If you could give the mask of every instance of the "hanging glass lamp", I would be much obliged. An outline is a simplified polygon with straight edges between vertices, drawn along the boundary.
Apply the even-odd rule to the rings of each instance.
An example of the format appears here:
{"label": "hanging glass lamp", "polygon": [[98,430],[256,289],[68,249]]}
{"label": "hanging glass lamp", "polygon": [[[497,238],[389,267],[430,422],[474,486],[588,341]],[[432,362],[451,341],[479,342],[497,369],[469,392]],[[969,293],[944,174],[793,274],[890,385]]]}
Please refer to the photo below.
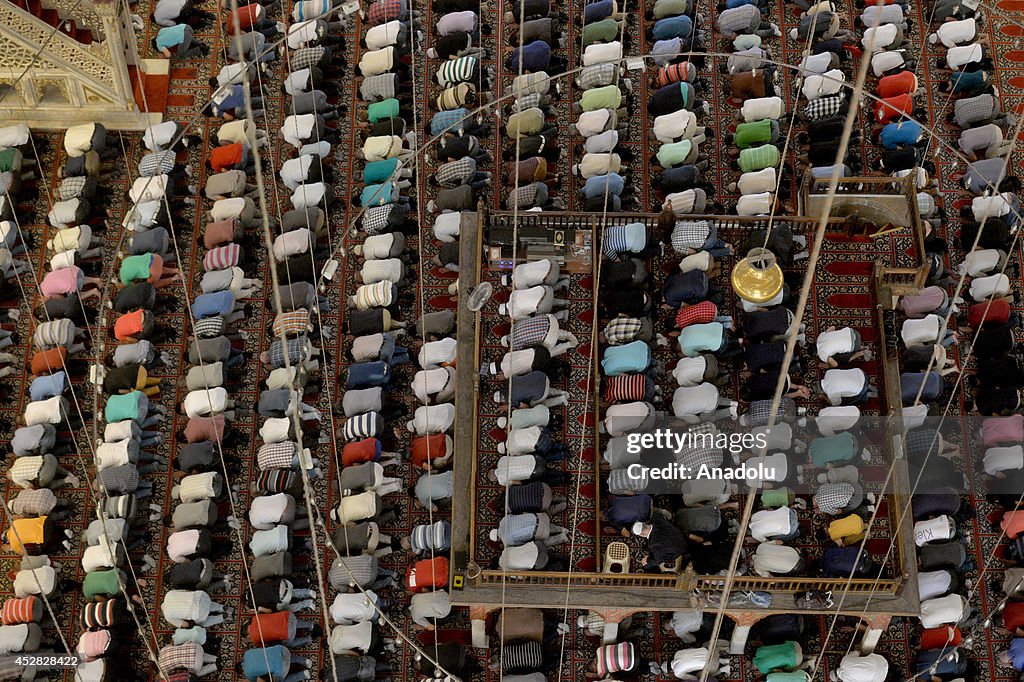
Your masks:
{"label": "hanging glass lamp", "polygon": [[733,267],[731,275],[731,283],[736,294],[742,299],[755,304],[768,302],[780,294],[784,285],[783,272],[777,263],[775,255],[767,248],[757,247],[750,250],[745,258],[741,260]]}

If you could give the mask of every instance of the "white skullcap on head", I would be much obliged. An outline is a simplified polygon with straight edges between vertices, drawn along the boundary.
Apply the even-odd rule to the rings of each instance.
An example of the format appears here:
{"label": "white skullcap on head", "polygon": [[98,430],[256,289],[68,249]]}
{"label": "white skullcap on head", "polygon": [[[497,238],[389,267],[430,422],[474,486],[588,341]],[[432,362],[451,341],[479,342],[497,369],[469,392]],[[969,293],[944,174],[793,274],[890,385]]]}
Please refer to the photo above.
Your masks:
{"label": "white skullcap on head", "polygon": [[632,533],[635,535],[639,535],[644,531],[645,525],[643,521],[638,521],[633,524],[632,529]]}

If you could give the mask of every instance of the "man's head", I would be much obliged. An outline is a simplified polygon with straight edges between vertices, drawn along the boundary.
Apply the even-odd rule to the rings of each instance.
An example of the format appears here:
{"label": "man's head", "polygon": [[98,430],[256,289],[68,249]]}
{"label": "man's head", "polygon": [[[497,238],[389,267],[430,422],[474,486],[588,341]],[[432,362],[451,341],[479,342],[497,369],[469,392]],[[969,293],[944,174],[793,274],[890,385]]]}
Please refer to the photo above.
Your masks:
{"label": "man's head", "polygon": [[632,530],[633,535],[640,537],[649,537],[652,527],[652,526],[641,521],[633,523]]}

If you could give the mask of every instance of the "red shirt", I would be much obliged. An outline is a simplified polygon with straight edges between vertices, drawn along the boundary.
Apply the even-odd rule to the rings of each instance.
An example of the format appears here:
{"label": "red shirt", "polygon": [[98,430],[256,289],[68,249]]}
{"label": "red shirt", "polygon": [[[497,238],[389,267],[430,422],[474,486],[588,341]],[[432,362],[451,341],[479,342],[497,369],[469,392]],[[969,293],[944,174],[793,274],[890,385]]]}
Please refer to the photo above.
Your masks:
{"label": "red shirt", "polygon": [[920,647],[923,650],[930,650],[939,649],[956,646],[960,644],[962,640],[962,634],[958,627],[943,626],[941,627],[927,629],[922,632]]}
{"label": "red shirt", "polygon": [[718,314],[716,305],[709,301],[703,301],[699,303],[687,306],[680,307],[675,320],[677,328],[681,329],[694,324],[704,324],[712,322]]}
{"label": "red shirt", "polygon": [[605,400],[610,403],[621,402],[646,401],[647,377],[642,374],[628,374],[606,378],[602,380],[605,390]]}
{"label": "red shirt", "polygon": [[210,153],[209,161],[213,170],[219,172],[231,169],[242,162],[244,149],[242,143],[234,143],[214,148]]}
{"label": "red shirt", "polygon": [[441,433],[428,436],[420,436],[413,438],[411,445],[411,457],[413,468],[421,468],[429,461],[444,457],[448,454],[446,434]]}
{"label": "red shirt", "polygon": [[122,341],[134,337],[143,330],[144,314],[144,310],[140,309],[119,316],[115,322],[114,329],[115,338]]}
{"label": "red shirt", "polygon": [[968,325],[976,329],[984,323],[997,324],[1005,324],[1008,322],[1011,312],[1010,304],[1004,300],[1000,299],[990,302],[984,302],[972,304],[968,310]]}
{"label": "red shirt", "polygon": [[410,566],[407,572],[407,585],[409,590],[413,592],[423,592],[432,588],[444,588],[448,583],[449,562],[446,557],[441,556],[430,560],[421,560]]}
{"label": "red shirt", "polygon": [[[237,9],[237,21],[239,29],[242,33],[248,32],[257,21],[261,18],[262,7],[257,1]],[[234,35],[235,29],[235,22],[230,12],[225,19],[227,31],[228,35]]]}
{"label": "red shirt", "polygon": [[1018,510],[1005,512],[1000,523],[1000,528],[1006,532],[1006,536],[1011,540],[1015,539],[1022,532],[1024,532],[1024,511]]}
{"label": "red shirt", "polygon": [[0,616],[0,621],[4,626],[29,623],[33,622],[33,614],[35,605],[37,598],[33,596],[22,598],[10,598],[4,602]]}
{"label": "red shirt", "polygon": [[67,349],[61,345],[52,349],[37,352],[33,354],[31,361],[31,374],[39,376],[56,372],[62,371],[64,367],[64,362],[67,356]]}
{"label": "red shirt", "polygon": [[903,71],[899,73],[881,78],[878,83],[876,90],[876,94],[880,97],[885,98],[889,98],[904,94],[913,93],[917,88],[918,83],[917,78],[913,72],[909,71]]}
{"label": "red shirt", "polygon": [[342,455],[342,460],[343,466],[350,466],[367,462],[378,461],[381,450],[381,445],[380,441],[374,438],[366,438],[362,440],[346,443],[343,448]]}
{"label": "red shirt", "polygon": [[225,431],[225,418],[223,414],[219,414],[214,417],[194,417],[189,419],[185,426],[184,433],[187,443],[192,443],[206,441],[214,441],[222,439]]}
{"label": "red shirt", "polygon": [[289,640],[289,619],[294,615],[288,610],[267,614],[261,613],[255,615],[248,628],[248,636],[251,642],[258,645],[264,646],[279,642],[283,642]]}
{"label": "red shirt", "polygon": [[885,98],[880,102],[875,102],[874,108],[876,121],[880,123],[887,123],[892,122],[905,115],[911,114],[914,108],[914,99],[912,95],[908,94],[903,94],[892,97]]}
{"label": "red shirt", "polygon": [[1024,602],[1008,602],[1005,606],[1003,613],[1003,619],[1005,628],[1013,634],[1018,629],[1024,627]]}

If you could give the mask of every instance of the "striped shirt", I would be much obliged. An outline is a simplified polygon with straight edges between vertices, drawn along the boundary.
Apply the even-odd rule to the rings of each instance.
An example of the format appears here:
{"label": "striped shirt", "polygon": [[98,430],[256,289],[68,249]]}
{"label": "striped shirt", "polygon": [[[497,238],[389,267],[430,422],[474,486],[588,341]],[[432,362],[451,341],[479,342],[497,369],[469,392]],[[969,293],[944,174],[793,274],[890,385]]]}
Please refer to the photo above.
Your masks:
{"label": "striped shirt", "polygon": [[176,164],[176,152],[169,150],[159,152],[155,152],[147,154],[141,159],[138,165],[139,173],[140,177],[151,177],[170,174],[173,171]]}
{"label": "striped shirt", "polygon": [[347,420],[343,428],[343,437],[347,440],[359,440],[365,438],[376,438],[383,430],[383,424],[379,413],[375,412],[369,412],[352,417]]}
{"label": "striped shirt", "polygon": [[33,615],[33,611],[38,600],[34,595],[22,598],[9,598],[4,602],[0,616],[3,625],[7,626],[34,622]]}
{"label": "striped shirt", "polygon": [[436,73],[436,78],[438,83],[443,86],[447,86],[454,85],[460,82],[471,81],[474,74],[478,66],[476,57],[470,56],[466,56],[454,60],[450,60],[442,64],[438,69]]}
{"label": "striped shirt", "polygon": [[647,401],[648,377],[642,374],[625,374],[603,379],[605,400],[610,403],[619,402]]}
{"label": "striped shirt", "polygon": [[309,312],[304,307],[293,311],[281,313],[276,316],[272,327],[272,331],[275,336],[286,335],[284,336],[301,335],[306,334],[310,329],[311,324]]}
{"label": "striped shirt", "polygon": [[296,484],[298,477],[292,470],[283,468],[262,470],[259,475],[255,484],[255,490],[261,494],[274,494],[291,490]]}
{"label": "striped shirt", "polygon": [[124,608],[121,599],[110,599],[102,602],[91,602],[84,604],[81,616],[81,621],[83,629],[109,628],[118,624],[120,620],[119,616],[123,615]]}
{"label": "striped shirt", "polygon": [[419,553],[426,553],[432,551],[444,551],[450,548],[451,542],[451,527],[448,522],[442,520],[430,525],[423,524],[415,527],[410,535],[410,544],[413,551]]}
{"label": "striped shirt", "polygon": [[298,454],[298,446],[295,442],[286,441],[277,443],[265,444],[259,448],[256,459],[259,469],[263,471],[274,469],[291,469],[295,458]]}
{"label": "striped shirt", "polygon": [[757,147],[753,147],[741,150],[738,161],[739,168],[743,172],[756,172],[768,167],[773,167],[779,165],[780,153],[778,148],[770,144],[764,144]]}
{"label": "striped shirt", "polygon": [[596,663],[598,676],[601,677],[613,673],[632,670],[637,661],[633,644],[628,642],[618,644],[606,645],[599,648],[596,654]]}
{"label": "striped shirt", "polygon": [[393,282],[385,281],[374,284],[359,286],[355,295],[355,299],[356,307],[361,310],[377,307],[388,307],[396,300],[395,291],[396,288]]}
{"label": "striped shirt", "polygon": [[518,670],[537,670],[542,667],[544,657],[541,642],[528,641],[514,644],[506,644],[501,662],[503,672]]}
{"label": "striped shirt", "polygon": [[43,347],[54,346],[69,346],[73,344],[76,332],[75,324],[69,319],[65,318],[42,323],[37,326],[33,335],[33,343],[37,346]]}
{"label": "striped shirt", "polygon": [[205,255],[203,260],[204,270],[208,272],[216,270],[224,270],[238,265],[241,258],[241,246],[235,243],[231,243],[209,250]]}

